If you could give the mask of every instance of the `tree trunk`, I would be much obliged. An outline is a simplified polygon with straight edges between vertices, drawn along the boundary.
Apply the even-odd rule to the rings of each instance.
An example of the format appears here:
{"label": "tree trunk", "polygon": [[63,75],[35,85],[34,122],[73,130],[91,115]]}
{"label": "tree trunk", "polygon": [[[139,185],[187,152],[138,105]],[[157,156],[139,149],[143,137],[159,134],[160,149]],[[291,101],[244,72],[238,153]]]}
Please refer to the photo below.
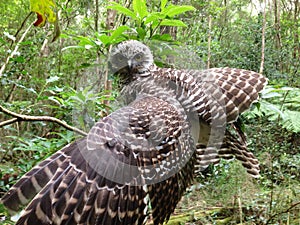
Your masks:
{"label": "tree trunk", "polygon": [[[104,77],[103,79],[104,85],[104,89],[107,94],[107,99],[103,100],[103,104],[107,106],[109,105],[109,100],[107,100],[111,94],[112,88],[112,81],[108,79],[108,67],[106,67],[106,69],[104,73]],[[106,25],[106,29],[109,30],[115,29],[114,28],[115,25],[116,11],[111,9],[107,9]],[[110,2],[117,2],[119,1],[108,0],[108,4]],[[108,111],[106,111],[106,114],[108,114]],[[104,115],[103,115],[101,116],[106,116]]]}
{"label": "tree trunk", "polygon": [[262,38],[261,42],[262,40],[261,55],[261,62],[259,71],[262,75],[264,67],[265,51],[265,37],[266,21],[266,9],[267,5],[265,4],[267,4],[266,0],[263,0],[264,7],[263,9],[263,13],[262,30]]}
{"label": "tree trunk", "polygon": [[212,39],[211,35],[212,29],[211,31],[212,27],[212,19],[211,15],[209,15],[208,20],[208,40],[207,47],[208,45],[207,54],[207,69],[211,68],[210,67],[211,53],[211,39]]}
{"label": "tree trunk", "polygon": [[99,18],[99,0],[95,0],[95,19],[94,17],[95,23],[95,31],[98,32],[98,28],[99,28],[98,24]]}
{"label": "tree trunk", "polygon": [[[281,33],[280,18],[280,0],[274,0],[274,17],[275,35],[275,46],[278,53],[280,53],[282,49]],[[279,62],[276,63],[277,68],[282,72],[283,72],[283,68],[282,59],[280,55],[279,58]]]}

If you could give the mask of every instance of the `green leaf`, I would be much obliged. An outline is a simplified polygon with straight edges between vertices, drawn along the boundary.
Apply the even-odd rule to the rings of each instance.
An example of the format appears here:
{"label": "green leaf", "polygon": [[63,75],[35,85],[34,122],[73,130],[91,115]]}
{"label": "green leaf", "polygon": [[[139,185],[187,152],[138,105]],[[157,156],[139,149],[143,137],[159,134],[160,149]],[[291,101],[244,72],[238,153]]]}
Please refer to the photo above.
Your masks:
{"label": "green leaf", "polygon": [[115,30],[112,32],[111,36],[111,40],[114,40],[123,34],[123,32],[130,29],[128,26],[121,26],[119,27]]}
{"label": "green leaf", "polygon": [[6,44],[6,40],[5,42],[4,39],[0,37],[0,43],[5,44]]}
{"label": "green leaf", "polygon": [[89,37],[79,36],[75,38],[80,41],[78,45],[81,46],[91,45],[94,46],[95,44]]}
{"label": "green leaf", "polygon": [[157,22],[161,19],[164,19],[165,17],[164,15],[158,12],[154,12],[156,13],[152,13],[147,16],[144,21],[144,24],[147,24],[153,22]]}
{"label": "green leaf", "polygon": [[161,35],[155,35],[152,37],[152,41],[153,40],[168,41],[166,42],[171,41],[173,40],[173,39],[171,35],[169,34],[165,34]]}
{"label": "green leaf", "polygon": [[282,96],[282,95],[276,92],[270,92],[268,93],[267,93],[263,95],[262,96],[263,99],[271,98],[275,97],[279,97]]}
{"label": "green leaf", "polygon": [[135,13],[137,16],[138,17],[142,19],[148,15],[147,9],[146,2],[145,0],[133,0],[133,9]]}
{"label": "green leaf", "polygon": [[185,5],[179,6],[175,5],[171,5],[169,6],[162,11],[162,13],[170,17],[175,17],[173,16],[181,14],[187,11],[191,11],[196,9],[192,6]]}
{"label": "green leaf", "polygon": [[138,19],[133,11],[130,10],[117,3],[113,2],[112,3],[113,5],[107,7],[107,8],[116,10],[117,11],[120,13],[124,14],[125,15],[133,18],[134,19]]}
{"label": "green leaf", "polygon": [[164,10],[166,5],[168,1],[169,0],[161,0],[161,8],[160,6],[161,10],[162,12]]}
{"label": "green leaf", "polygon": [[299,121],[300,116],[300,112],[296,111],[293,111],[287,110],[285,111],[284,112],[285,116],[285,120],[283,122],[283,128],[287,128],[286,129],[293,132],[298,133],[300,132],[300,119]]}
{"label": "green leaf", "polygon": [[25,61],[24,57],[23,56],[20,56],[13,58],[13,61],[20,63],[24,63]]}
{"label": "green leaf", "polygon": [[143,40],[145,38],[146,34],[146,33],[145,29],[141,28],[137,28],[137,32],[139,37],[139,39]]}
{"label": "green leaf", "polygon": [[98,37],[101,42],[105,45],[108,45],[111,41],[111,37],[106,35],[102,35]]}
{"label": "green leaf", "polygon": [[179,20],[175,20],[165,19],[159,24],[162,26],[180,26],[187,27],[187,25],[183,22]]}

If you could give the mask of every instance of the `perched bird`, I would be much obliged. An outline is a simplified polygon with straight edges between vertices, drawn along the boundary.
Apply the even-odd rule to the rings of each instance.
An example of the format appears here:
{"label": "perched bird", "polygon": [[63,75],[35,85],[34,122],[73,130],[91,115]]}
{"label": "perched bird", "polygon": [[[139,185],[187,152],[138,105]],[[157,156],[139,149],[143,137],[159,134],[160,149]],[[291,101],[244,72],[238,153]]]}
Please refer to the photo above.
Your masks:
{"label": "perched bird", "polygon": [[[110,63],[114,73],[119,75],[121,93],[125,106],[104,118],[93,126],[87,136],[68,145],[35,167],[21,178],[2,199],[3,204],[11,211],[19,211],[23,205],[28,205],[17,224],[39,225],[54,224],[68,225],[75,224],[144,224],[151,213],[154,224],[161,224],[169,218],[186,189],[192,182],[195,172],[204,168],[211,163],[217,163],[220,158],[230,158],[234,156],[241,161],[250,174],[257,176],[259,171],[257,159],[247,149],[243,134],[235,122],[239,114],[250,107],[251,103],[258,99],[258,92],[262,90],[266,83],[266,78],[259,74],[244,70],[224,68],[201,71],[187,71],[156,67],[153,62],[153,57],[149,48],[140,42],[132,40],[119,43],[110,53]],[[227,126],[237,131],[234,135]]]}

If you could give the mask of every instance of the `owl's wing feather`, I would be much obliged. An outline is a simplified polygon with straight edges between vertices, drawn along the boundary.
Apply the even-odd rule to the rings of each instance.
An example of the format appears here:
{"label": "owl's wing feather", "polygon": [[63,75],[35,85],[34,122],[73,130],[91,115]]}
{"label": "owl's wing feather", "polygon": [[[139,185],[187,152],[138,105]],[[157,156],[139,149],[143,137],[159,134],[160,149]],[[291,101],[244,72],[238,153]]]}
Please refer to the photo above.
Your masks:
{"label": "owl's wing feather", "polygon": [[[191,183],[194,161],[182,160],[184,155],[191,155],[194,147],[189,132],[189,127],[178,110],[169,103],[158,98],[152,97],[143,97],[133,102],[130,106],[122,108],[99,122],[92,128],[87,137],[70,144],[37,166],[16,184],[2,199],[5,206],[14,210],[18,210],[20,204],[25,204],[34,194],[38,193],[26,208],[16,225],[32,225],[61,224],[67,225],[84,224],[143,224],[149,213],[148,207],[150,202],[155,225],[161,223],[169,217],[187,186]],[[40,188],[31,191],[32,183],[37,177],[41,180],[39,184]],[[22,202],[20,198],[20,193],[32,193]],[[52,171],[46,177],[45,174],[47,170]],[[162,199],[166,201],[165,205],[160,204]],[[164,191],[159,194],[155,191]]]}
{"label": "owl's wing feather", "polygon": [[56,153],[36,166],[30,171],[25,174],[8,192],[2,199],[5,204],[5,206],[9,209],[12,214],[20,211],[20,207],[25,205],[42,189],[53,176],[58,168],[61,167],[62,163],[66,160],[67,155],[65,153],[70,149],[68,145],[61,150]]}
{"label": "owl's wing feather", "polygon": [[[248,173],[254,177],[259,177],[259,163],[255,156],[249,150],[248,152],[245,134],[243,133],[237,120],[239,115],[246,110],[249,109],[252,103],[258,100],[259,94],[267,83],[267,79],[259,73],[240,69],[228,68],[213,68],[196,73],[193,73],[197,80],[201,88],[204,92],[204,102],[208,102],[205,108],[201,123],[203,126],[210,127],[213,112],[217,117],[213,119],[218,119],[223,118],[217,113],[211,110],[220,110],[220,112],[226,115],[226,123],[232,124],[226,128],[222,142],[222,144],[218,142],[209,144],[207,140],[200,142],[197,146],[197,157],[198,161],[197,166],[200,171],[207,167],[211,163],[215,164],[219,162],[220,158],[229,159],[234,157],[239,160],[246,169]],[[202,132],[202,140],[206,133],[211,136],[211,131],[206,132]],[[233,135],[232,130],[237,134]]]}
{"label": "owl's wing feather", "polygon": [[[196,78],[201,89],[205,92],[204,96],[209,104],[213,105],[217,104],[225,108],[226,118],[226,123],[231,123],[237,120],[239,114],[243,112],[249,108],[253,102],[257,101],[259,97],[259,92],[261,92],[267,83],[268,80],[262,75],[258,73],[251,71],[240,69],[230,68],[224,67],[226,68],[214,68],[201,71],[197,73],[193,72],[192,73]],[[212,115],[211,109],[213,108],[208,105],[206,109],[205,113],[210,113],[207,115]],[[216,88],[221,95],[216,95],[216,97],[212,99],[210,98],[215,97]],[[209,116],[207,122],[211,122],[211,118]],[[210,101],[216,101],[215,103],[211,103]]]}

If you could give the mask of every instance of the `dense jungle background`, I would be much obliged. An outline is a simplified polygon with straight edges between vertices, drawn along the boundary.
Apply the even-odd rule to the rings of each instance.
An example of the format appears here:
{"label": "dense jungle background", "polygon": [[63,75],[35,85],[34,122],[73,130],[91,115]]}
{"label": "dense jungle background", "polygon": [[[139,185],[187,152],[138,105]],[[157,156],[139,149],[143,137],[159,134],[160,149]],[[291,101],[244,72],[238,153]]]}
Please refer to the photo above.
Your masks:
{"label": "dense jungle background", "polygon": [[[257,156],[261,164],[261,178],[254,179],[247,175],[243,167],[236,161],[222,161],[219,165],[210,167],[205,172],[186,193],[168,224],[300,224],[300,39],[300,0],[261,0],[253,1],[221,0],[207,1],[193,0],[153,1],[121,0],[117,1],[103,0],[77,0],[69,1],[55,0],[17,0],[5,1],[1,0],[0,5],[0,142],[0,197],[25,173],[40,161],[81,136],[79,131],[87,132],[95,122],[115,109],[114,101],[118,95],[117,80],[113,79],[107,67],[107,54],[111,46],[127,39],[136,39],[144,42],[153,49],[156,65],[166,67],[202,69],[216,67],[230,67],[251,70],[264,74],[269,80],[269,85],[261,94],[261,100],[241,116],[251,151]],[[4,207],[0,204],[0,224],[14,224]]]}

